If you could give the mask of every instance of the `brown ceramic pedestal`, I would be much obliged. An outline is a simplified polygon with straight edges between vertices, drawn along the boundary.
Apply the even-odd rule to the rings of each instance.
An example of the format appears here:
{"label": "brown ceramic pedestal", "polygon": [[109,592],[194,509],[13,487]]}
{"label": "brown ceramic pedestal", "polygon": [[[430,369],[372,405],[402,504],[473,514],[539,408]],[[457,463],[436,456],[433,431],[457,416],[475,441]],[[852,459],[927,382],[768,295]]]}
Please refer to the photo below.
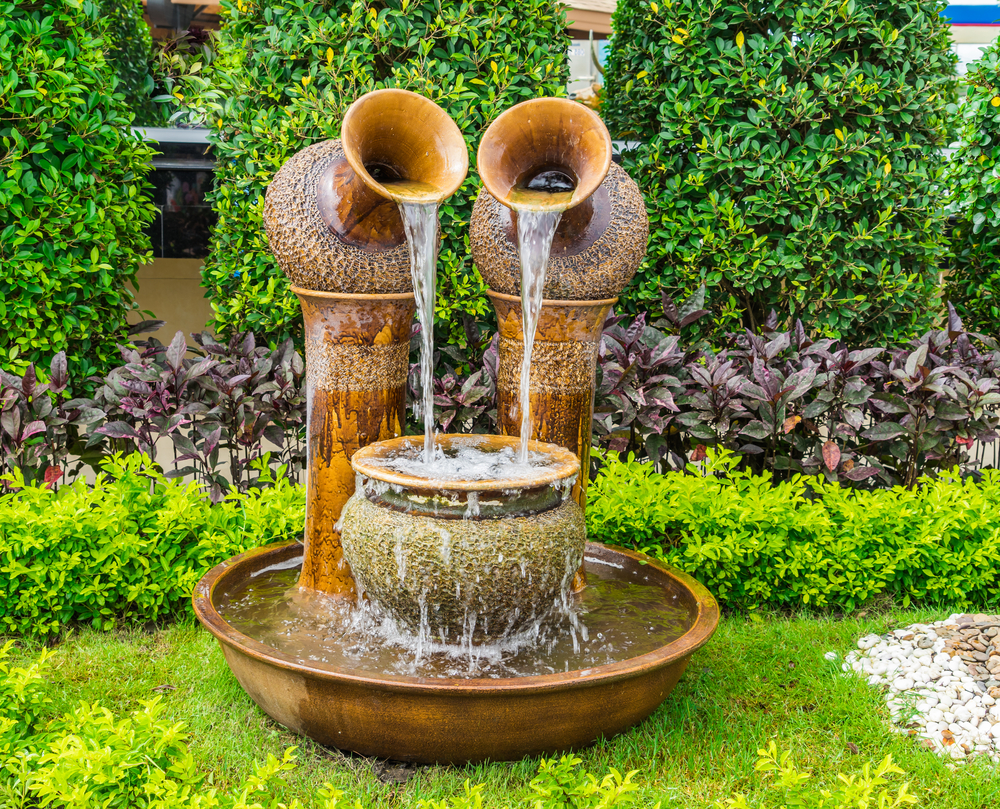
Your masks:
{"label": "brown ceramic pedestal", "polygon": [[266,569],[295,566],[303,550],[298,544],[254,550],[219,565],[202,578],[193,596],[197,617],[218,639],[232,672],[251,698],[277,722],[324,745],[372,756],[427,763],[515,760],[526,756],[570,750],[622,732],[647,717],[666,698],[682,674],[692,653],[708,641],[719,620],[718,605],[705,588],[690,577],[639,554],[588,542],[584,566],[592,575],[600,571],[665,590],[665,596],[687,612],[686,629],[678,638],[645,655],[585,670],[511,679],[455,680],[325,669],[316,664],[292,658],[237,631],[223,619],[216,608],[228,592],[236,591],[244,581]]}
{"label": "brown ceramic pedestal", "polygon": [[308,456],[305,549],[300,586],[354,598],[355,586],[351,572],[343,557],[339,533],[334,528],[345,504],[354,492],[354,473],[350,460],[356,450],[369,444],[401,435],[404,420],[410,332],[415,308],[414,294],[370,295],[318,292],[292,287],[301,303],[305,324]]}
{"label": "brown ceramic pedestal", "polygon": [[[581,506],[585,506],[591,442],[597,350],[604,323],[610,308],[617,298],[594,301],[543,300],[533,348],[529,386],[532,428],[531,439],[558,445],[570,450],[579,457],[582,472],[573,491],[574,497]],[[489,295],[496,310],[500,335],[497,383],[498,421],[503,435],[519,435],[521,415],[519,386],[523,349],[520,298],[490,291]]]}

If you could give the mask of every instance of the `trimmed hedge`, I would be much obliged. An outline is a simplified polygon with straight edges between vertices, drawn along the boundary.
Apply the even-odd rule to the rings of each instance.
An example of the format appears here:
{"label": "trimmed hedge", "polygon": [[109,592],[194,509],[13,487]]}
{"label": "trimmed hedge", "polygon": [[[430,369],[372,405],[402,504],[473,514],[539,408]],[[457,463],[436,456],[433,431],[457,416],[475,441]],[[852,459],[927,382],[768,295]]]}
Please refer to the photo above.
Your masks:
{"label": "trimmed hedge", "polygon": [[[302,332],[299,306],[268,248],[261,220],[265,188],[289,156],[313,143],[338,136],[342,116],[354,99],[375,88],[400,87],[422,93],[441,105],[463,130],[473,158],[482,130],[504,109],[527,98],[564,93],[568,39],[562,7],[554,0],[501,0],[489,3],[428,0],[389,0],[374,7],[359,0],[264,0],[257,2],[223,0],[223,20],[215,60],[202,77],[181,84],[182,103],[202,108],[213,131],[218,163],[213,203],[219,217],[202,281],[211,292],[215,317],[210,326],[221,334],[250,330],[274,344]],[[473,170],[463,187],[441,207],[442,243],[438,275],[437,318],[462,340],[461,316],[489,317],[491,312],[482,280],[469,255],[467,230],[479,182]]]}
{"label": "trimmed hedge", "polygon": [[155,470],[144,455],[115,456],[102,464],[103,470],[92,487],[81,481],[53,492],[44,485],[24,485],[17,475],[0,477],[21,490],[0,496],[0,631],[37,636],[55,635],[69,624],[85,622],[105,630],[122,620],[154,621],[187,609],[197,581],[213,566],[248,549],[280,540],[292,541],[300,535],[304,517],[304,490],[279,476],[267,488],[232,494],[215,506],[196,484],[168,480]]}
{"label": "trimmed hedge", "polygon": [[0,348],[0,368],[23,369],[32,361],[47,367],[54,355],[64,350],[81,379],[108,368],[118,356],[116,344],[125,340],[128,328],[125,316],[135,305],[126,285],[152,253],[144,228],[155,212],[144,191],[152,151],[128,130],[132,119],[123,94],[116,90],[117,77],[105,57],[100,5],[90,0],[75,4],[54,0],[0,2],[0,149],[4,154],[0,194]]}
{"label": "trimmed hedge", "polygon": [[798,476],[776,485],[770,475],[757,475],[736,471],[737,460],[727,452],[709,452],[703,472],[656,474],[651,465],[617,460],[608,464],[588,489],[587,526],[590,540],[639,548],[695,576],[726,607],[737,609],[823,607],[854,609],[886,595],[903,604],[947,604],[950,608],[993,606],[1000,602],[1000,527],[995,518],[1000,502],[1000,470],[986,470],[978,482],[949,475],[922,480],[919,488],[863,491],[824,482],[822,478]]}
{"label": "trimmed hedge", "polygon": [[955,95],[954,60],[942,0],[887,2],[816,0],[794,3],[733,4],[725,0],[620,0],[615,12],[603,110],[613,135],[642,144],[623,163],[643,189],[650,215],[651,241],[646,261],[624,299],[633,310],[659,309],[661,287],[682,300],[705,284],[716,333],[761,326],[771,309],[805,320],[808,328],[857,343],[909,336],[927,329],[937,314],[937,272],[945,251],[940,149],[949,142],[947,104]]}
{"label": "trimmed hedge", "polygon": [[955,268],[948,280],[947,295],[971,329],[996,337],[1000,336],[1000,200],[1000,43],[994,43],[969,70],[967,77],[968,95],[961,107],[961,135],[959,148],[951,158],[949,184],[953,191],[952,207],[958,217],[951,239],[955,255]]}

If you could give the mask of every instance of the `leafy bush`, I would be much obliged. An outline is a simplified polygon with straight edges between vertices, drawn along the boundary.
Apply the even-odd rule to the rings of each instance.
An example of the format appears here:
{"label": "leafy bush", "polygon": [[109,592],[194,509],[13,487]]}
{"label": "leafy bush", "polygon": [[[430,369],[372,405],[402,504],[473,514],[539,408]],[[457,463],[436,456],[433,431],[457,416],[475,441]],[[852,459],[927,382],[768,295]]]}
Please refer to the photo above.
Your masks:
{"label": "leafy bush", "polygon": [[29,365],[22,377],[0,371],[0,473],[16,470],[26,482],[54,484],[70,471],[63,465],[75,458],[78,471],[85,463],[94,468],[110,452],[141,452],[155,458],[158,441],[169,438],[174,448],[173,465],[167,477],[194,475],[216,503],[231,486],[242,492],[272,479],[254,472],[262,466],[281,467],[291,480],[304,465],[305,384],[303,360],[288,340],[273,351],[257,346],[252,334],[236,334],[224,345],[205,333],[195,337],[202,358],[187,358],[184,337],[179,331],[168,347],[152,339],[138,348],[120,347],[125,364],[92,381],[98,385],[94,398],[67,399],[68,369],[64,352],[56,355],[50,368],[50,383],[40,383],[34,365]]}
{"label": "leafy bush", "polygon": [[[187,347],[180,331],[167,348],[154,341],[141,350],[121,349],[126,364],[111,371],[96,392],[93,404],[105,422],[90,431],[87,447],[101,446],[107,437],[115,450],[142,452],[153,456],[158,439],[169,437],[174,447],[174,468],[167,473],[169,478],[192,474],[207,487],[214,502],[231,486],[242,491],[261,482],[254,479],[253,470],[267,456],[268,467],[272,460],[263,443],[266,438],[278,451],[273,459],[290,474],[304,466],[305,452],[301,434],[304,428],[306,399],[303,361],[288,339],[274,351],[257,345],[253,334],[234,334],[227,343],[220,343],[207,332],[195,337],[203,358],[185,358]],[[220,450],[226,452],[228,479],[220,469]]]}
{"label": "leafy bush", "polygon": [[[498,113],[515,103],[536,96],[562,94],[566,76],[565,52],[568,44],[563,13],[555,0],[501,0],[489,4],[431,0],[391,0],[374,7],[360,0],[256,0],[223,0],[223,22],[214,63],[179,87],[187,102],[200,105],[212,130],[218,163],[213,203],[219,217],[203,279],[212,294],[215,318],[211,326],[220,334],[249,330],[275,344],[301,331],[300,309],[268,248],[262,224],[264,189],[288,157],[310,144],[338,136],[341,117],[355,98],[378,87],[400,87],[420,92],[443,106],[463,131],[472,155],[483,129]],[[473,171],[466,183],[440,210],[443,238],[439,268],[438,318],[460,336],[461,313],[481,318],[491,313],[482,281],[470,260],[466,232],[479,183]]]}
{"label": "leafy bush", "polygon": [[1000,43],[993,43],[970,68],[967,76],[968,94],[961,107],[960,146],[951,159],[949,185],[954,194],[952,207],[958,217],[952,235],[956,266],[947,281],[947,296],[974,330],[1000,337],[1000,306]]}
{"label": "leafy bush", "polygon": [[[894,792],[887,787],[892,776],[905,774],[888,755],[872,770],[870,764],[865,764],[861,773],[848,776],[841,773],[831,790],[813,786],[810,773],[796,768],[787,751],[779,753],[776,742],[770,741],[767,749],[758,750],[759,759],[755,767],[755,771],[776,774],[771,790],[774,794],[775,804],[756,804],[755,809],[766,809],[770,805],[784,809],[864,809],[875,806],[881,809],[897,809],[918,802],[918,798],[909,791],[909,783],[903,782]],[[742,793],[716,803],[716,809],[750,809],[750,805]]]}
{"label": "leafy bush", "polygon": [[[281,760],[270,754],[264,764],[256,764],[254,774],[231,793],[222,793],[207,784],[205,775],[199,772],[188,745],[189,737],[182,723],[173,723],[162,717],[164,707],[157,696],[123,719],[103,707],[83,703],[67,714],[52,721],[23,738],[17,754],[6,759],[0,772],[0,795],[9,809],[26,809],[38,806],[57,806],[66,809],[89,809],[96,806],[137,809],[304,809],[296,799],[289,804],[280,803],[273,793],[280,785],[279,775],[295,767],[295,748],[289,748]],[[324,809],[336,809],[336,800],[323,802]]]}
{"label": "leafy bush", "polygon": [[914,485],[921,475],[959,465],[971,466],[970,451],[975,443],[996,441],[1000,398],[1000,345],[965,333],[960,319],[951,309],[947,328],[929,333],[901,348],[851,348],[830,339],[811,341],[800,321],[792,332],[775,331],[777,318],[772,316],[759,334],[731,335],[730,346],[722,350],[683,351],[678,339],[646,326],[642,315],[624,330],[614,322],[603,338],[595,422],[600,445],[616,451],[644,451],[650,458],[676,470],[703,458],[707,446],[725,447],[743,456],[747,467],[755,471],[822,473],[829,480]]}
{"label": "leafy bush", "polygon": [[141,0],[100,0],[100,16],[104,26],[104,44],[106,59],[116,72],[119,82],[116,91],[124,94],[126,103],[134,114],[136,125],[156,126],[165,124],[165,108],[153,102],[154,79],[152,73],[153,42],[149,26],[143,18],[144,9]]}
{"label": "leafy bush", "polygon": [[738,469],[738,459],[729,452],[708,450],[703,472],[657,474],[651,465],[629,460],[609,462],[588,489],[587,527],[589,539],[639,548],[695,576],[725,605],[734,609],[818,607],[854,608],[886,595],[906,604],[997,605],[1000,579],[1000,528],[992,516],[1000,505],[1000,471],[986,470],[978,482],[954,474],[921,480],[919,488],[863,491],[800,475],[778,483],[769,474],[757,475]]}
{"label": "leafy bush", "polygon": [[99,628],[112,628],[119,620],[154,621],[186,609],[197,581],[212,566],[250,548],[280,540],[291,541],[300,534],[304,515],[304,493],[280,476],[270,480],[267,468],[260,469],[270,488],[243,493],[232,492],[220,503],[213,505],[194,483],[171,482],[153,469],[145,455],[107,458],[92,487],[81,481],[53,492],[43,485],[28,484],[16,473],[2,477],[15,491],[0,495],[0,621],[3,631],[42,636],[57,634],[70,623],[85,622]]}
{"label": "leafy bush", "polygon": [[126,313],[135,306],[126,285],[152,253],[143,227],[153,218],[154,206],[143,193],[151,150],[129,131],[131,115],[103,52],[101,6],[91,0],[71,4],[59,0],[0,2],[0,124],[4,171],[0,186],[0,321],[0,367],[23,370],[30,362],[47,365],[56,352],[65,351],[78,381],[111,366],[117,346],[127,332]]}
{"label": "leafy bush", "polygon": [[705,283],[716,334],[742,326],[757,331],[772,308],[807,321],[807,326],[858,344],[874,339],[907,337],[929,327],[936,313],[937,266],[944,253],[940,149],[948,143],[946,105],[955,96],[954,64],[942,0],[882,3],[829,0],[741,5],[723,0],[620,0],[613,21],[615,33],[606,70],[606,100],[602,109],[613,135],[641,144],[623,162],[646,195],[652,237],[647,259],[626,296],[630,307],[655,307],[661,290],[686,295]]}

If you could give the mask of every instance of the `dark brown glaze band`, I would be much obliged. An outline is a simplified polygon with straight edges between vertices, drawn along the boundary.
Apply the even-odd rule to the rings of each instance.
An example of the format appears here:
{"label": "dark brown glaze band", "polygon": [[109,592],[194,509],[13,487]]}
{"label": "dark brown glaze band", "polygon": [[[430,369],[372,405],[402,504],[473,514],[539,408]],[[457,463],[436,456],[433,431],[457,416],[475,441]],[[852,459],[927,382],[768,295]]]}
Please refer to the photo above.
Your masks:
{"label": "dark brown glaze band", "polygon": [[308,455],[305,553],[300,586],[329,593],[354,597],[355,589],[352,573],[343,558],[340,537],[335,527],[345,504],[354,492],[355,478],[350,459],[360,447],[400,435],[405,417],[405,386],[408,367],[408,347],[415,306],[414,294],[378,295],[353,295],[317,292],[292,287],[300,301],[305,323]]}
{"label": "dark brown glaze band", "polygon": [[688,575],[634,552],[588,542],[586,556],[590,564],[610,565],[633,577],[674,590],[690,617],[690,629],[677,639],[645,655],[588,670],[513,679],[454,680],[323,670],[285,655],[241,633],[226,622],[215,608],[215,595],[230,591],[255,573],[273,565],[290,565],[303,552],[300,544],[256,549],[215,567],[201,579],[192,598],[197,618],[218,640],[232,672],[251,698],[270,716],[289,729],[329,746],[373,756],[428,763],[451,763],[507,760],[574,749],[625,731],[651,714],[676,685],[692,654],[709,640],[719,621],[718,605],[709,592]]}

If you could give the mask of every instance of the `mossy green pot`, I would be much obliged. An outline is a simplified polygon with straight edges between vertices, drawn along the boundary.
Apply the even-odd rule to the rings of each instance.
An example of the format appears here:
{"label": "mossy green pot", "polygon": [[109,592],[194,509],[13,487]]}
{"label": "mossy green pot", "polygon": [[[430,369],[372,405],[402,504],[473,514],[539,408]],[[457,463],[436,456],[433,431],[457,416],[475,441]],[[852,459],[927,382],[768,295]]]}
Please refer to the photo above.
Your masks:
{"label": "mossy green pot", "polygon": [[[360,591],[410,631],[443,643],[476,642],[500,639],[531,630],[541,617],[565,603],[582,562],[586,536],[583,509],[569,496],[580,467],[575,455],[555,445],[529,442],[531,451],[547,457],[543,470],[524,478],[495,480],[444,480],[394,472],[385,465],[386,459],[420,452],[423,439],[401,438],[374,444],[357,452],[351,461],[358,475],[357,489],[342,513],[341,542]],[[518,445],[518,437],[459,435],[436,438],[446,454],[471,445],[489,453]]]}

